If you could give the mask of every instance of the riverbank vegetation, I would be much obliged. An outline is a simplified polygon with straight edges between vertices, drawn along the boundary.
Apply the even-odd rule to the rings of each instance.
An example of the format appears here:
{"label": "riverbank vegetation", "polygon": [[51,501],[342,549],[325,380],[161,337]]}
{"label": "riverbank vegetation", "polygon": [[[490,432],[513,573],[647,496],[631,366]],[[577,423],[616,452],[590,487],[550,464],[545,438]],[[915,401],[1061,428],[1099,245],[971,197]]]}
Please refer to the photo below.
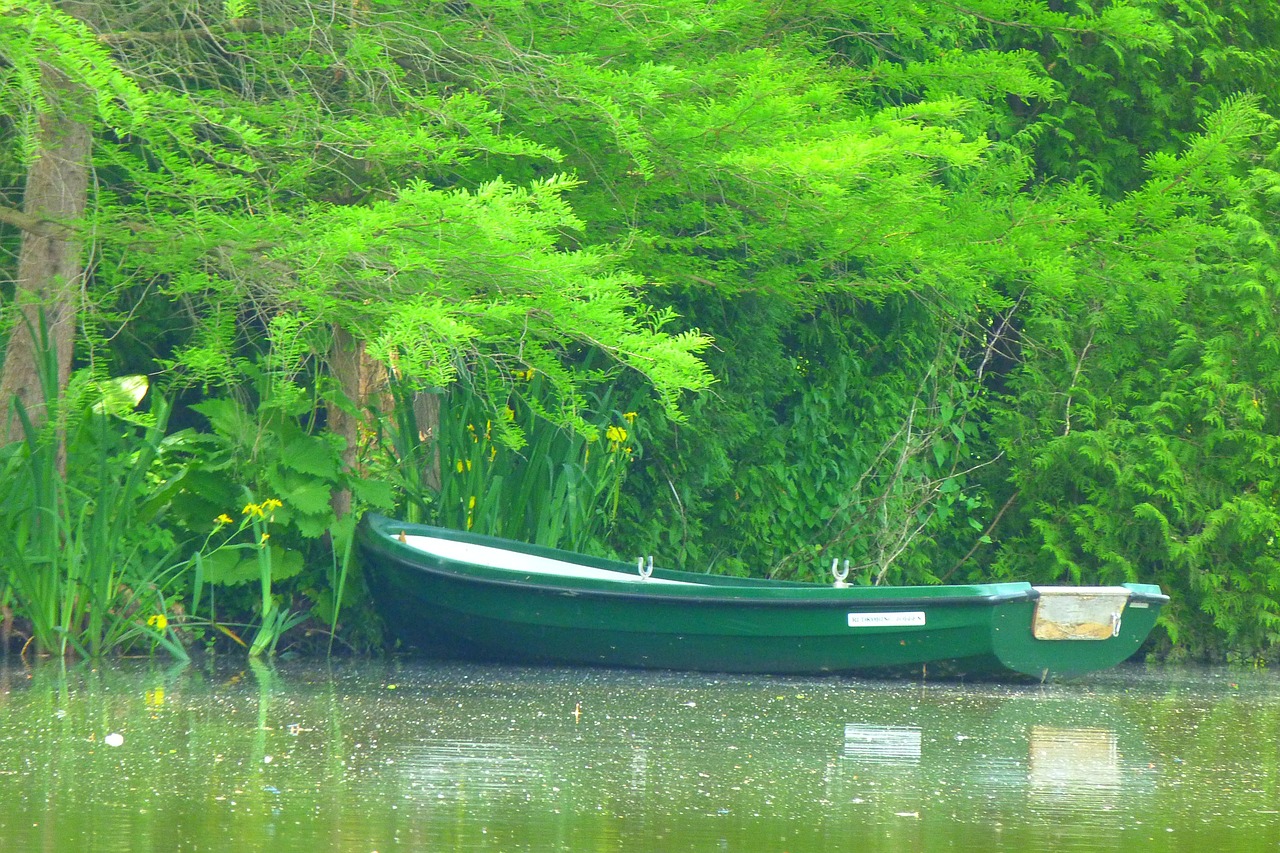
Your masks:
{"label": "riverbank vegetation", "polygon": [[288,648],[373,650],[382,640],[351,545],[356,517],[366,509],[593,552],[640,553],[717,572],[817,579],[836,556],[864,583],[949,583],[1008,579],[1076,583],[1159,582],[1172,596],[1155,651],[1176,657],[1269,660],[1280,650],[1280,328],[1276,308],[1280,11],[1271,2],[1049,0],[594,3],[256,0],[96,3],[0,0],[0,260],[5,418],[0,464],[0,606],[5,636],[41,652],[88,655],[229,646],[257,655]]}

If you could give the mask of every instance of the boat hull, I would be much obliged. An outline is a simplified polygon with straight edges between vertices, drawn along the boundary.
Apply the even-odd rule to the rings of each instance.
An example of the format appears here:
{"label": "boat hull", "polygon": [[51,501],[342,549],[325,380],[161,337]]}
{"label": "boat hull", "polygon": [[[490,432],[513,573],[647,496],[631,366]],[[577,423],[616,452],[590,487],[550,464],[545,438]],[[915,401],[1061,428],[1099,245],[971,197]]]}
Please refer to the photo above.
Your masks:
{"label": "boat hull", "polygon": [[404,646],[434,655],[496,661],[750,673],[804,674],[926,669],[934,674],[985,675],[1014,672],[1037,678],[1072,675],[1113,666],[1134,653],[1150,631],[1163,598],[1155,587],[1137,587],[1115,635],[1102,640],[1043,640],[1034,638],[1031,627],[1041,595],[1026,583],[933,587],[835,587],[659,572],[647,584],[637,578],[633,567],[532,546],[501,542],[503,551],[583,566],[589,571],[625,573],[626,582],[592,581],[486,567],[423,551],[397,540],[400,532],[423,542],[427,536],[492,545],[496,540],[372,517],[362,528],[361,542],[372,590],[388,626]]}

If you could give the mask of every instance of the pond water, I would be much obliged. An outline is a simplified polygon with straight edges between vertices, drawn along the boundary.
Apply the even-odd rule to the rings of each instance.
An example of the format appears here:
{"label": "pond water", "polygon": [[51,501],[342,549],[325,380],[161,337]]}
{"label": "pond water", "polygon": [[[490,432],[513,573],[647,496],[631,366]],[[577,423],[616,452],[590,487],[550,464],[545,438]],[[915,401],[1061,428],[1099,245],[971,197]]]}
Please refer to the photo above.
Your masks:
{"label": "pond water", "polygon": [[1034,685],[716,676],[579,669],[529,669],[436,663],[346,662],[162,667],[144,662],[70,667],[0,661],[0,850],[154,851],[631,850],[639,851],[1026,850],[1277,850],[1280,846],[1280,677],[1268,672],[1124,667],[1069,684]]}

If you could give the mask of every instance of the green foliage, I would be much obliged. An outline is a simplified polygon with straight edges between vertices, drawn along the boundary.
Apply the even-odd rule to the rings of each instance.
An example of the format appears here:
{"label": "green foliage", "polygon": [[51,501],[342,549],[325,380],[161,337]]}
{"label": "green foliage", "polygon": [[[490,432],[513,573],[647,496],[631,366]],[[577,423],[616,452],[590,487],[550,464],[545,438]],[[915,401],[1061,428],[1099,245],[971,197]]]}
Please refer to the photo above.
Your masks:
{"label": "green foliage", "polygon": [[518,395],[513,394],[509,405],[495,411],[479,396],[459,390],[436,395],[438,414],[430,425],[417,422],[411,396],[400,397],[401,426],[391,448],[400,452],[396,467],[410,502],[420,508],[417,518],[441,526],[585,552],[607,551],[607,535],[615,521],[622,483],[640,448],[636,441],[636,413],[616,410],[607,393],[578,414],[579,429],[564,428],[539,415],[548,392],[544,377],[532,368],[523,375]]}
{"label": "green foliage", "polygon": [[733,324],[751,333],[723,341],[726,378],[716,394],[693,407],[687,427],[646,421],[646,454],[623,502],[627,532],[667,559],[734,573],[751,572],[818,580],[825,578],[832,558],[850,559],[863,581],[937,582],[937,565],[919,541],[947,540],[958,525],[966,531],[981,501],[970,490],[979,400],[950,396],[964,391],[970,376],[952,327],[926,323],[911,300],[891,299],[879,311],[861,309],[851,300],[828,298],[821,311],[793,330],[789,314],[771,301],[737,301]]}
{"label": "green foliage", "polygon": [[1039,136],[1036,153],[1043,172],[1069,180],[1082,176],[1112,198],[1139,187],[1146,178],[1144,159],[1153,153],[1173,154],[1196,138],[1204,119],[1242,92],[1264,97],[1264,108],[1275,113],[1274,80],[1280,68],[1280,9],[1265,0],[1114,0],[1102,4],[1066,3],[1086,17],[1093,6],[1099,19],[1112,24],[1106,34],[1066,27],[1043,30],[1006,29],[1003,41],[1037,51],[1045,68],[1066,96],[1052,103],[1027,100],[1018,111],[1024,119],[1041,123],[1047,131]]}
{"label": "green foliage", "polygon": [[[507,0],[487,4],[376,2],[316,8],[306,0],[197,3],[79,4],[76,19],[44,2],[0,4],[0,171],[18,183],[57,72],[86,93],[82,107],[95,129],[92,250],[81,356],[99,375],[164,372],[180,395],[179,428],[156,451],[183,476],[155,502],[164,535],[200,541],[254,495],[280,499],[269,542],[214,539],[182,583],[202,609],[213,604],[278,639],[282,616],[314,605],[332,625],[362,585],[346,581],[351,522],[332,511],[333,494],[455,526],[599,551],[648,552],[722,571],[814,578],[847,556],[867,583],[1009,578],[1160,581],[1175,596],[1165,627],[1189,653],[1267,655],[1280,646],[1275,543],[1275,263],[1277,6],[1257,0],[973,0],[962,5],[854,0],[646,4]],[[358,388],[336,368],[335,340],[358,340],[372,386]],[[364,422],[356,446],[326,429],[335,411]],[[600,434],[625,428],[629,466]]]}
{"label": "green foliage", "polygon": [[1109,251],[1082,264],[1071,287],[1048,290],[1023,329],[1030,352],[1014,382],[1005,430],[1027,529],[1007,544],[996,569],[1006,575],[1033,573],[1085,583],[1153,579],[1180,593],[1168,617],[1171,634],[1196,644],[1198,652],[1261,654],[1278,642],[1274,527],[1278,521],[1272,495],[1276,456],[1274,395],[1280,379],[1275,303],[1274,171],[1249,163],[1261,136],[1271,146],[1271,121],[1246,100],[1236,100],[1218,111],[1180,157],[1152,156],[1150,182],[1101,217],[1091,214],[1089,227],[1102,229]]}
{"label": "green foliage", "polygon": [[[314,413],[315,400],[303,396],[303,387],[276,374],[262,378],[263,394],[252,409],[231,398],[213,398],[192,407],[207,418],[209,431],[183,430],[166,439],[166,453],[183,462],[183,475],[175,481],[171,509],[173,521],[205,542],[190,560],[188,579],[192,616],[208,615],[213,624],[222,625],[226,615],[256,611],[255,639],[247,645],[252,655],[275,651],[282,633],[301,623],[308,610],[291,602],[297,597],[318,608],[314,615],[325,620],[335,632],[345,599],[359,592],[346,584],[355,519],[364,508],[390,510],[393,500],[392,487],[381,481],[361,477],[343,467],[340,438],[308,432],[303,418]],[[357,514],[339,519],[332,504],[337,490],[351,493]],[[258,502],[254,495],[273,495]]]}
{"label": "green foliage", "polygon": [[[297,575],[302,569],[302,558],[297,552],[285,551],[270,543],[269,527],[275,512],[284,506],[280,500],[269,498],[260,503],[254,503],[251,495],[242,511],[243,518],[238,527],[206,553],[203,548],[193,559],[196,565],[196,584],[192,599],[193,611],[198,609],[202,583],[231,586],[256,579],[261,593],[258,628],[249,650],[250,657],[254,658],[266,653],[273,655],[283,634],[304,620],[306,614],[295,614],[280,605],[273,594],[273,585]],[[250,533],[249,542],[231,543],[241,533]],[[228,522],[228,517],[223,516],[216,520],[220,527]]]}
{"label": "green foliage", "polygon": [[83,22],[44,0],[0,0],[0,95],[0,113],[15,122],[17,141],[15,148],[23,163],[28,163],[37,155],[35,136],[39,114],[49,111],[50,87],[64,81],[91,95],[95,114],[106,126],[121,134],[127,134],[147,121],[150,107],[147,96]]}
{"label": "green foliage", "polygon": [[75,378],[64,401],[54,398],[56,363],[48,346],[42,361],[50,418],[37,429],[15,400],[26,437],[0,449],[0,586],[11,597],[30,629],[36,653],[97,658],[112,652],[162,648],[175,657],[185,660],[186,652],[170,625],[171,604],[180,563],[174,553],[174,540],[155,524],[165,488],[160,454],[168,407],[157,402],[146,426],[135,426],[110,415],[112,397],[102,395],[84,373]]}

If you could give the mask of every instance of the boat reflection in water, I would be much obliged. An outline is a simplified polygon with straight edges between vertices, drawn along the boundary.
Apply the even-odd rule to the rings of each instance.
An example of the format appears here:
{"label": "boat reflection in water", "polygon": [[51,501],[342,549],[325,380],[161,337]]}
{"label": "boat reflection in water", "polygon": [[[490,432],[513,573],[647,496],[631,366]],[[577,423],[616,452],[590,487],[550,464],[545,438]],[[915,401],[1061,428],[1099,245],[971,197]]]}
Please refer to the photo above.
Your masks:
{"label": "boat reflection in water", "polygon": [[469,797],[510,793],[524,796],[530,791],[549,787],[554,778],[560,757],[553,746],[524,742],[442,739],[425,739],[416,749],[406,753],[402,760],[412,789],[418,789],[439,800],[464,800]]}
{"label": "boat reflection in water", "polygon": [[[975,726],[959,731],[924,726],[845,723],[841,759],[830,777],[825,800],[863,811],[866,818],[932,821],[943,816],[980,834],[980,827],[999,826],[1002,837],[1018,850],[1024,835],[1046,845],[1046,849],[1114,849],[1125,831],[1141,830],[1142,818],[1135,813],[1135,803],[1143,802],[1154,786],[1153,770],[1123,753],[1124,740],[1115,729],[1047,724]],[[1019,816],[1015,826],[1004,818],[1011,813]]]}
{"label": "boat reflection in water", "polygon": [[1099,729],[1064,729],[1034,725],[1030,732],[1029,757],[1029,798],[1032,802],[1055,803],[1070,800],[1086,806],[1104,807],[1122,783],[1122,770],[1115,731]]}
{"label": "boat reflection in water", "polygon": [[933,685],[905,688],[895,682],[736,678],[569,669],[547,671],[457,668],[454,682],[439,677],[407,703],[399,687],[394,697],[420,726],[412,738],[403,739],[379,772],[397,778],[398,806],[420,810],[414,831],[427,840],[459,849],[484,842],[496,849],[520,849],[519,839],[540,838],[564,849],[757,849],[761,838],[793,852],[844,849],[847,839],[891,839],[903,849],[1098,851],[1115,849],[1149,835],[1161,769],[1134,711],[1097,692],[1088,697],[1076,689]]}
{"label": "boat reflection in water", "polygon": [[1132,805],[1135,787],[1140,787],[1140,773],[1129,771],[1122,759],[1116,732],[1104,729],[1088,728],[1070,729],[1036,725],[1030,728],[1027,807],[1060,843],[1089,841],[1097,845],[1106,837],[1117,838],[1116,832],[1126,820],[1124,804]]}
{"label": "boat reflection in water", "polygon": [[917,765],[921,759],[922,733],[918,727],[886,726],[875,726],[848,722],[845,726],[843,758],[875,763]]}

